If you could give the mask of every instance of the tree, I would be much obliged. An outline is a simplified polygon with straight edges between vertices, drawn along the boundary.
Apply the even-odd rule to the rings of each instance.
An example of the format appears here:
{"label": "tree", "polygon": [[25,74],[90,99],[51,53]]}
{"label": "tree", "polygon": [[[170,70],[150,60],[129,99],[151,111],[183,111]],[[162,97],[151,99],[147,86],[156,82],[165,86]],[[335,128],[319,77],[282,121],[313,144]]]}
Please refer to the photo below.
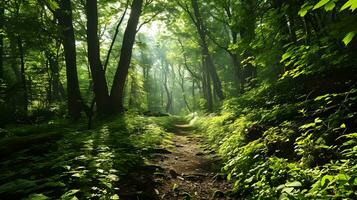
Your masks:
{"label": "tree", "polygon": [[140,16],[142,12],[143,0],[133,0],[131,7],[131,11],[127,26],[124,33],[122,47],[120,53],[120,57],[117,68],[114,78],[110,94],[112,110],[113,108],[117,112],[123,112],[124,110],[123,98],[125,82],[128,75],[132,53],[134,43]]}
{"label": "tree", "polygon": [[97,108],[97,112],[102,115],[105,115],[110,113],[112,109],[110,104],[108,104],[109,98],[107,82],[104,69],[100,59],[100,52],[98,32],[98,17],[97,0],[86,0],[87,26],[87,36],[88,52],[88,56],[89,64],[93,81],[93,85],[95,97],[95,100]]}
{"label": "tree", "polygon": [[4,27],[5,19],[4,12],[5,10],[3,5],[0,5],[0,80],[4,79],[3,78],[4,70],[4,63],[3,59],[4,55]]}
{"label": "tree", "polygon": [[72,8],[70,0],[61,0],[59,5],[59,9],[54,11],[54,13],[58,20],[62,33],[63,37],[62,39],[65,57],[66,65],[67,88],[68,104],[69,115],[75,119],[79,119],[81,115],[81,112],[84,108],[84,103],[82,99],[79,87],[79,83],[78,79],[76,57],[76,48],[74,31],[72,17]]}
{"label": "tree", "polygon": [[191,6],[189,6],[187,2],[182,2],[178,0],[177,2],[180,7],[188,14],[192,22],[195,26],[200,39],[200,44],[203,57],[205,61],[204,63],[206,66],[205,70],[206,69],[212,80],[213,85],[217,96],[218,96],[220,100],[224,100],[224,95],[222,89],[221,81],[219,77],[215,68],[214,63],[210,54],[207,41],[207,35],[206,28],[202,19],[202,17],[199,8],[198,0],[191,0],[190,2]]}

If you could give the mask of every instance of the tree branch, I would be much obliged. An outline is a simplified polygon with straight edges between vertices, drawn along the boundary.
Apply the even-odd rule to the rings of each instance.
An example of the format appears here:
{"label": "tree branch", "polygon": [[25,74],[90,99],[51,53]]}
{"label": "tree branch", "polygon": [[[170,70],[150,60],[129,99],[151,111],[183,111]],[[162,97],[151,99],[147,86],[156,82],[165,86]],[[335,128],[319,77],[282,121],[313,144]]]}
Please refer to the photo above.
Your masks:
{"label": "tree branch", "polygon": [[157,12],[152,16],[150,16],[152,17],[146,20],[141,24],[139,26],[137,30],[136,29],[136,33],[138,33],[142,27],[146,24],[150,23],[155,17],[161,13],[161,11],[158,12]]}
{"label": "tree branch", "polygon": [[128,2],[127,2],[124,12],[121,17],[116,27],[115,31],[110,47],[108,51],[104,65],[104,71],[105,73],[109,62],[110,56],[115,42],[118,34],[119,33],[119,29],[124,19],[128,9],[128,4],[129,6]]}

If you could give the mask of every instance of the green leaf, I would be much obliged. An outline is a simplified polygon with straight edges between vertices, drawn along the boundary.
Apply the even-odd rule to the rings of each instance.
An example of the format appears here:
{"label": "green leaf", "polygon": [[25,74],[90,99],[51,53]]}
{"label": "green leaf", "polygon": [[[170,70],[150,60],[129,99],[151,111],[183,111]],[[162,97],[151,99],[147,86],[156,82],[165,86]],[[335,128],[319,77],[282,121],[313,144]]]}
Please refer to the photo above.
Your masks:
{"label": "green leaf", "polygon": [[350,8],[350,10],[354,11],[357,7],[357,0],[351,0],[347,1],[341,8],[340,11],[342,11],[348,8]]}
{"label": "green leaf", "polygon": [[73,189],[66,192],[66,193],[62,195],[60,199],[66,200],[69,199],[73,199],[71,198],[75,196],[74,195],[80,191],[79,189]]}
{"label": "green leaf", "polygon": [[324,187],[326,187],[328,183],[332,181],[334,177],[330,175],[326,175],[322,177],[321,181],[321,185]]}
{"label": "green leaf", "polygon": [[346,127],[347,126],[343,123],[344,124],[341,124],[340,128],[345,129]]}
{"label": "green leaf", "polygon": [[301,182],[297,181],[292,181],[294,182],[289,182],[284,185],[287,187],[301,187],[302,186]]}
{"label": "green leaf", "polygon": [[340,180],[345,181],[346,181],[350,179],[350,178],[351,177],[346,174],[339,174],[335,176],[336,179],[342,181]]}
{"label": "green leaf", "polygon": [[298,13],[301,17],[304,17],[307,13],[307,12],[313,8],[313,6],[309,5],[304,5],[300,10]]}
{"label": "green leaf", "polygon": [[110,197],[112,198],[109,199],[114,200],[119,200],[120,199],[118,195],[116,194]]}
{"label": "green leaf", "polygon": [[349,138],[357,138],[357,133],[349,133],[351,134],[344,135],[344,137]]}
{"label": "green leaf", "polygon": [[32,194],[31,196],[30,194],[29,200],[46,200],[50,199],[50,198],[42,194]]}
{"label": "green leaf", "polygon": [[349,32],[344,38],[343,41],[346,46],[350,43],[356,34],[356,32],[352,31],[353,32]]}
{"label": "green leaf", "polygon": [[323,121],[319,118],[315,118],[314,123],[317,124],[322,122]]}
{"label": "green leaf", "polygon": [[307,123],[309,124],[305,124],[299,127],[301,129],[306,129],[316,127],[316,123]]}
{"label": "green leaf", "polygon": [[295,189],[292,187],[287,187],[283,189],[282,192],[284,192],[288,194],[292,194],[292,191]]}
{"label": "green leaf", "polygon": [[245,182],[250,183],[253,181],[254,177],[255,176],[251,176],[251,177],[245,180]]}
{"label": "green leaf", "polygon": [[330,11],[334,9],[336,5],[335,2],[331,1],[327,3],[324,7],[324,8],[326,11]]}
{"label": "green leaf", "polygon": [[323,6],[329,2],[331,0],[322,0],[318,2],[313,8],[313,10],[317,9]]}
{"label": "green leaf", "polygon": [[281,62],[280,60],[281,63],[287,59],[292,56],[291,52],[287,52],[283,54],[282,57]]}
{"label": "green leaf", "polygon": [[57,2],[53,0],[46,0],[47,3],[49,7],[53,10],[55,10],[59,9],[59,6]]}

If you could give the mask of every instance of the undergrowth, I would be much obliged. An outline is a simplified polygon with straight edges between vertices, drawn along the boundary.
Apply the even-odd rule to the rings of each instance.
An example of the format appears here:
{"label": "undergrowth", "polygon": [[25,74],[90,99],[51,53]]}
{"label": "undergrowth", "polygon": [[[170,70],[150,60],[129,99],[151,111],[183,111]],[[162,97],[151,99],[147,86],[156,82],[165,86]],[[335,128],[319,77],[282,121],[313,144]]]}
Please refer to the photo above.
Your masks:
{"label": "undergrowth", "polygon": [[[356,109],[357,103],[357,87],[350,82],[346,82],[339,91],[313,91],[309,92],[309,82],[291,87],[296,79],[283,79],[274,84],[265,84],[244,94],[239,98],[226,100],[220,114],[201,117],[195,124],[201,132],[222,157],[225,165],[222,170],[227,174],[227,179],[234,183],[233,193],[235,197],[246,199],[357,199],[357,114]],[[309,76],[304,78],[309,81]]]}
{"label": "undergrowth", "polygon": [[[173,117],[144,117],[132,115],[125,116],[96,123],[96,128],[92,130],[84,130],[85,124],[73,125],[56,121],[41,125],[36,128],[18,127],[9,127],[7,134],[0,142],[4,140],[10,141],[22,141],[16,143],[23,148],[17,148],[18,151],[6,156],[0,160],[0,199],[119,199],[118,190],[118,183],[122,176],[139,166],[144,165],[144,158],[151,148],[159,148],[167,143],[170,136],[167,131],[172,123]],[[54,141],[49,138],[53,136],[52,131],[58,135]],[[38,140],[38,135],[43,135],[44,139]],[[24,142],[23,138],[29,140]],[[61,129],[56,128],[62,125]]]}

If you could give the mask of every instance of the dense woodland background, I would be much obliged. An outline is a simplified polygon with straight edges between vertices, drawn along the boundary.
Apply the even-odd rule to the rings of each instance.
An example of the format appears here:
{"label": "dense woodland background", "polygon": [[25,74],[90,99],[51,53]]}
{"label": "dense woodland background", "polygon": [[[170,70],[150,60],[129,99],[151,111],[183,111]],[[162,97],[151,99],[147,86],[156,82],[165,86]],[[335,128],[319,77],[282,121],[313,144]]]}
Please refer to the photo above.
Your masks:
{"label": "dense woodland background", "polygon": [[[145,154],[148,148],[163,143],[173,119],[166,114],[185,116],[194,112],[185,119],[191,120],[198,133],[204,135],[212,148],[222,157],[222,171],[233,184],[230,198],[257,199],[357,199],[357,81],[357,29],[356,0],[167,0],[2,0],[0,4],[0,122],[0,195],[5,199],[14,194],[15,199],[68,198],[118,198],[114,183],[133,166],[142,164],[141,154],[137,154],[136,149]],[[116,159],[104,154],[107,163],[103,170],[116,169],[105,179],[99,177],[90,157],[82,158],[91,168],[85,172],[75,168],[86,164],[77,164],[85,145],[101,141],[97,144],[125,150],[112,152]],[[89,184],[96,184],[100,189],[93,192]]]}

